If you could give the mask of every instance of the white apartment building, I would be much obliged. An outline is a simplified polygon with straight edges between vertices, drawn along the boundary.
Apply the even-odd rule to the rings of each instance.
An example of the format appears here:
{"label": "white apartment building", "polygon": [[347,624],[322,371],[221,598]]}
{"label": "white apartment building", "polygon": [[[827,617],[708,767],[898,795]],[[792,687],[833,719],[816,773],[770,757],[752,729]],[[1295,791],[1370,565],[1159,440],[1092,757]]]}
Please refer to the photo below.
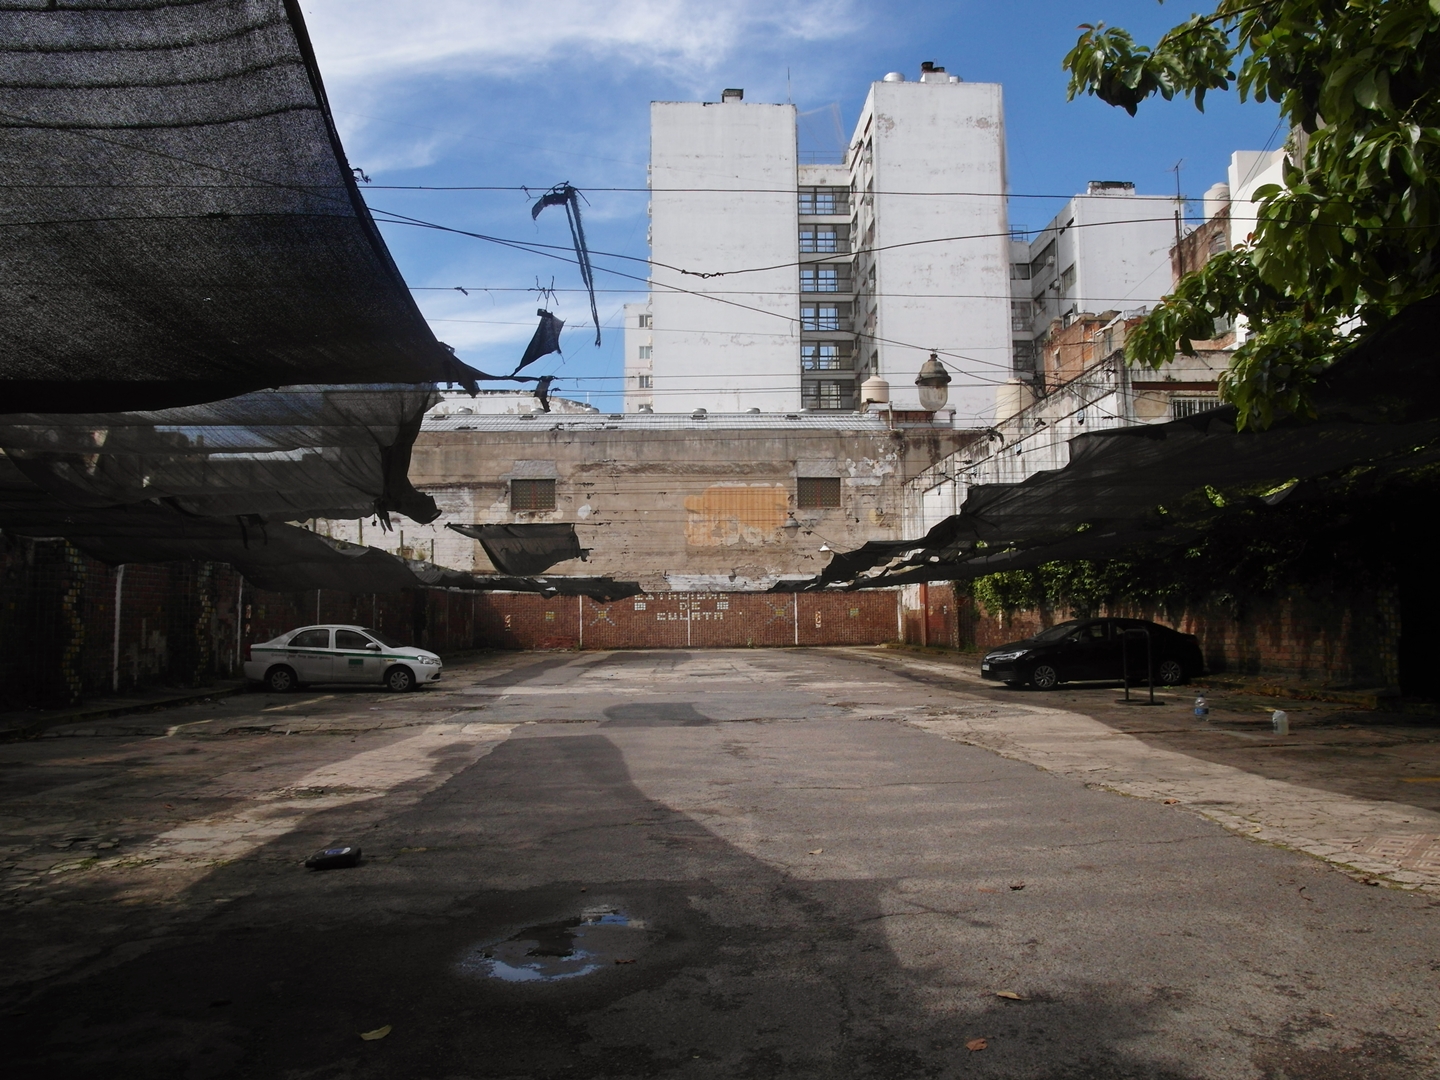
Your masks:
{"label": "white apartment building", "polygon": [[624,349],[623,408],[625,412],[654,411],[653,376],[653,315],[648,302],[627,304],[623,307]]}
{"label": "white apartment building", "polygon": [[[916,83],[895,72],[872,85],[843,165],[800,165],[794,106],[746,103],[741,90],[727,90],[719,103],[653,102],[650,163],[652,286],[648,312],[636,311],[636,339],[626,343],[627,412],[647,401],[660,412],[714,412],[856,409],[858,385],[872,373],[890,382],[892,405],[899,410],[919,410],[915,379],[932,350],[952,369],[951,402],[956,426],[984,426],[992,413],[995,390],[1012,373],[1004,131],[1001,87],[966,83],[927,63]],[[649,313],[651,341],[641,344],[640,315]],[[652,398],[639,396],[641,378],[648,373]],[[649,348],[649,372],[641,372],[639,349]]]}
{"label": "white apartment building", "polygon": [[1011,240],[1011,272],[1012,286],[1011,321],[1016,372],[1034,372],[1040,345],[1055,319],[1068,322],[1080,314],[1106,311],[1135,312],[1154,306],[1171,287],[1171,250],[1178,238],[1177,202],[1174,196],[1137,196],[1133,183],[1118,181],[1091,181],[1085,194],[1075,196],[1031,241]]}

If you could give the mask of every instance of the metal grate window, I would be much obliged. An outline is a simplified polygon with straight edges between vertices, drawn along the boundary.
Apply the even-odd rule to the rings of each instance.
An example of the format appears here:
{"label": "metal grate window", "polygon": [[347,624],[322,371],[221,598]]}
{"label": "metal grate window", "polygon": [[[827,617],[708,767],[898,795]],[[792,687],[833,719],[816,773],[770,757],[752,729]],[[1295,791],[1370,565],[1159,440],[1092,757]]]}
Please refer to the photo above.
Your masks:
{"label": "metal grate window", "polygon": [[1193,416],[1205,411],[1216,408],[1221,404],[1217,395],[1179,396],[1172,398],[1171,403],[1172,417],[1178,419]]}
{"label": "metal grate window", "polygon": [[510,485],[510,508],[512,512],[553,510],[556,506],[556,479],[512,479]]}
{"label": "metal grate window", "polygon": [[841,507],[841,480],[837,477],[798,477],[797,482],[797,507],[802,509],[837,508]]}

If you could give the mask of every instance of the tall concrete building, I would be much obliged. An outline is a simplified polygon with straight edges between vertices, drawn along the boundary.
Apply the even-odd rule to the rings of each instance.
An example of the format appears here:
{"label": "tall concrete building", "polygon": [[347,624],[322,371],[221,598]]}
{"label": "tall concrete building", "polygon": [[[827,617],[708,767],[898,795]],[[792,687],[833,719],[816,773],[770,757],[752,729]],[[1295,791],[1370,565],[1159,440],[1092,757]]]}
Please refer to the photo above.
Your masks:
{"label": "tall concrete building", "polygon": [[[874,373],[888,380],[895,409],[919,410],[915,378],[933,350],[950,366],[957,426],[983,425],[993,410],[994,388],[1011,374],[1010,302],[1002,93],[998,84],[969,84],[928,63],[915,83],[894,72],[872,85],[843,164],[800,164],[794,106],[744,102],[742,90],[727,90],[719,103],[652,103],[650,169],[652,274],[649,400],[658,411],[845,410],[857,408],[859,383]],[[627,341],[627,408],[631,408],[631,365],[641,362]]]}
{"label": "tall concrete building", "polygon": [[1154,306],[1171,286],[1170,250],[1176,243],[1178,226],[1176,197],[1136,195],[1134,184],[1126,181],[1091,181],[1085,194],[1074,197],[1032,240],[1011,240],[1010,273],[1012,284],[1011,320],[1015,369],[1022,376],[1036,371],[1040,346],[1055,320],[1065,323],[1083,313],[1134,312]]}

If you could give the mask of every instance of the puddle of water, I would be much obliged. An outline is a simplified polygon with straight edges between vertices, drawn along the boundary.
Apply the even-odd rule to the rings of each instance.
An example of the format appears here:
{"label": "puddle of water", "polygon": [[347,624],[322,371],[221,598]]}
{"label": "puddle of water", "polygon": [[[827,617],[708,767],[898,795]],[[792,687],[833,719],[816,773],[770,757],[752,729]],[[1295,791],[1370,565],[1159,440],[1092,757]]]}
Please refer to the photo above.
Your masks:
{"label": "puddle of water", "polygon": [[644,922],[615,907],[594,907],[583,910],[578,917],[524,928],[510,939],[498,943],[475,946],[458,963],[461,974],[513,982],[549,982],[585,976],[617,964],[632,962],[638,953],[651,943],[652,935]]}

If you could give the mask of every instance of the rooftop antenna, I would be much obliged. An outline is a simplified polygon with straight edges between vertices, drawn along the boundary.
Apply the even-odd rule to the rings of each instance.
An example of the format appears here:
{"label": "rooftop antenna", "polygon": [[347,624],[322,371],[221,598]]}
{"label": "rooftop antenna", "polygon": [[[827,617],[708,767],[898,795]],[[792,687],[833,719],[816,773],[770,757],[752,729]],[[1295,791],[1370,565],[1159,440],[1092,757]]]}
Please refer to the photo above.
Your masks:
{"label": "rooftop antenna", "polygon": [[790,68],[788,65],[786,71],[787,93],[787,104],[793,104],[791,85],[791,73]]}

